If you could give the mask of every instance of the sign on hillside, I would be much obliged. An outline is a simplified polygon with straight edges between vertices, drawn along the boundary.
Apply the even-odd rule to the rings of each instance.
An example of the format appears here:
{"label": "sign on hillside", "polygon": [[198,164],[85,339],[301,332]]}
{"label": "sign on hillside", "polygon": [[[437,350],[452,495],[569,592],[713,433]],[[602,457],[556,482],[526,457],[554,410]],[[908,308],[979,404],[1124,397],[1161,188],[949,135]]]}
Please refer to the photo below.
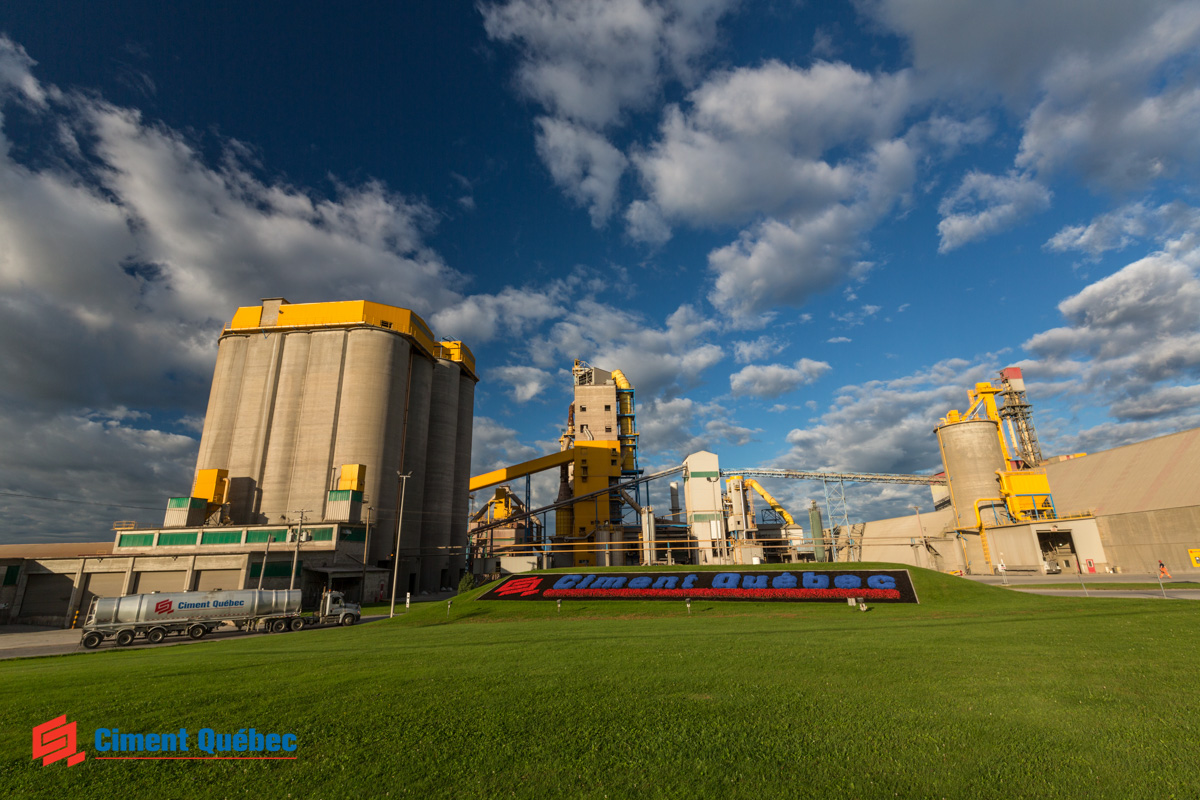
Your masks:
{"label": "sign on hillside", "polygon": [[619,600],[672,600],[701,599],[763,601],[843,601],[848,598],[859,598],[875,602],[918,603],[917,597],[907,570],[800,570],[796,571],[731,571],[727,572],[615,573],[609,572],[511,576],[478,599],[485,600],[608,599]]}

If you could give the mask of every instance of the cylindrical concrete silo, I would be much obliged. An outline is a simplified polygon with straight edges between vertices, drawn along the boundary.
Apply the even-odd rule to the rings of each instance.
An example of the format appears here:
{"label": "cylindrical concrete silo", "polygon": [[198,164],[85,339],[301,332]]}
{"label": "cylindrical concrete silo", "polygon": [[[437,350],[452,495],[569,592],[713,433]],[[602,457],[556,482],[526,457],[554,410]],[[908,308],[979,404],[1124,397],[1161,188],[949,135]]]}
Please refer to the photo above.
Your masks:
{"label": "cylindrical concrete silo", "polygon": [[261,486],[262,492],[259,513],[266,523],[277,523],[287,519],[288,501],[291,485],[311,340],[309,331],[295,331],[283,336],[283,346],[270,434],[263,467]]}
{"label": "cylindrical concrete silo", "polygon": [[473,405],[475,380],[460,368],[457,414],[454,479],[451,510],[450,544],[451,548],[450,573],[452,585],[457,588],[459,578],[466,570],[466,551],[468,538],[467,525],[469,513],[469,486],[471,474],[471,456],[473,425]]}
{"label": "cylindrical concrete silo", "polygon": [[335,329],[311,331],[308,358],[304,366],[303,393],[297,430],[297,440],[290,484],[285,502],[287,520],[297,520],[299,511],[305,511],[305,519],[320,520],[322,516],[332,475],[336,428],[340,414],[341,396],[348,331]]}
{"label": "cylindrical concrete silo", "polygon": [[421,551],[421,589],[435,592],[450,582],[449,559],[451,540],[453,490],[455,477],[460,369],[456,362],[439,358],[434,364],[428,423],[429,432],[426,453],[424,489],[424,506]]}
{"label": "cylindrical concrete silo", "polygon": [[231,441],[236,418],[249,336],[233,335],[222,337],[219,341],[216,363],[197,463],[197,469],[228,469]]}
{"label": "cylindrical concrete silo", "polygon": [[[420,588],[413,576],[419,576],[419,565],[424,526],[424,492],[433,366],[430,359],[414,350],[410,360],[409,384],[407,394],[406,423],[402,472],[410,475],[404,493],[400,547],[397,556],[399,560],[399,592],[416,591]],[[394,548],[396,530],[394,512],[396,507],[395,503],[384,511],[393,522],[386,527],[392,537],[383,557]]]}
{"label": "cylindrical concrete silo", "polygon": [[[1000,497],[1000,488],[996,472],[1006,467],[1000,445],[997,423],[986,419],[951,423],[940,426],[936,431],[948,482],[958,528],[973,529],[977,527],[975,504],[977,500]],[[985,508],[980,513],[992,514]]]}
{"label": "cylindrical concrete silo", "polygon": [[[405,339],[385,330],[365,327],[348,331],[336,438],[330,470],[334,471],[344,464],[372,465],[367,469],[364,493],[370,505],[391,510],[397,495],[395,469],[399,462],[399,447],[389,439],[398,438],[403,424],[403,399],[405,394],[410,346]],[[376,549],[388,543],[376,541]]]}

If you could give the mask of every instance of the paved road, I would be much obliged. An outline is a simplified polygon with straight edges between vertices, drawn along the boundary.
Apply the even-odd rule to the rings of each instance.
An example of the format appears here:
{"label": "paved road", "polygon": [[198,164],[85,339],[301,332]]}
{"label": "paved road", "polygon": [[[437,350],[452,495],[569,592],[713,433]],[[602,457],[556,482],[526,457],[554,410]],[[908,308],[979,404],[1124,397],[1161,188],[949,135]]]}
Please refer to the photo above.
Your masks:
{"label": "paved road", "polygon": [[[1085,573],[1082,577],[1077,573],[1072,572],[1056,575],[1010,575],[1005,578],[995,575],[965,576],[971,580],[994,586],[1007,586],[1011,589],[1028,593],[1053,596],[1156,599],[1164,599],[1164,591],[1157,588],[1133,589],[1104,589],[1103,584],[1126,583],[1156,584],[1158,579],[1155,574],[1135,574]],[[1165,582],[1165,599],[1200,600],[1200,582],[1186,581],[1187,588],[1180,588],[1180,582]],[[1055,584],[1062,588],[1047,588],[1045,584]],[[1037,584],[1038,588],[1028,588],[1030,584]]]}
{"label": "paved road", "polygon": [[[80,643],[82,633],[78,630],[22,625],[0,625],[0,660],[16,658],[98,652],[117,649],[112,639],[107,640],[95,650],[86,650]],[[244,639],[273,634],[259,633],[241,633],[231,626],[212,633],[200,640],[193,640],[186,636],[170,636],[162,644],[154,645],[141,638],[124,649],[176,646],[231,639]],[[362,624],[385,618],[385,616],[366,616],[361,619]]]}

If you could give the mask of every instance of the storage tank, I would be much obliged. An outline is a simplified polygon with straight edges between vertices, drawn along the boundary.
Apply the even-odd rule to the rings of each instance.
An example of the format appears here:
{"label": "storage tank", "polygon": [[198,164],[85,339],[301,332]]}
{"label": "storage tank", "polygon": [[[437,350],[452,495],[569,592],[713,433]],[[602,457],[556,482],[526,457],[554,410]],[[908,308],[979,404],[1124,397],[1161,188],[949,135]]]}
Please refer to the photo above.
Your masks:
{"label": "storage tank", "polygon": [[961,529],[976,529],[975,504],[976,500],[1000,497],[1000,488],[996,472],[1006,467],[1000,445],[998,426],[994,421],[985,419],[951,423],[939,426],[936,431],[948,482],[951,498],[955,512],[956,526]]}
{"label": "storage tank", "polygon": [[456,362],[440,358],[434,362],[430,401],[424,484],[426,509],[423,515],[421,584],[421,590],[436,591],[450,583],[449,564],[452,520],[451,515],[455,476],[460,369]]}
{"label": "storage tank", "polygon": [[469,491],[471,472],[471,457],[473,426],[473,405],[475,380],[460,368],[456,432],[455,467],[451,513],[450,543],[452,548],[450,562],[452,584],[456,588],[460,575],[465,572],[468,537],[467,525],[470,512]]}

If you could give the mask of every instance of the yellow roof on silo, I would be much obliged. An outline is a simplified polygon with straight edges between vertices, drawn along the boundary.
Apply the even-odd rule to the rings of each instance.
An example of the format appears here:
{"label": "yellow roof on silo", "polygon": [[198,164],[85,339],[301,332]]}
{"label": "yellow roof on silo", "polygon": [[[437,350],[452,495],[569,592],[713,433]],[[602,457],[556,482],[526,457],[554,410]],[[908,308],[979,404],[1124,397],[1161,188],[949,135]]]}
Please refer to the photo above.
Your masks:
{"label": "yellow roof on silo", "polygon": [[366,324],[393,330],[414,340],[430,355],[436,354],[438,345],[431,331],[422,318],[411,310],[368,301],[358,300],[292,304],[284,303],[279,306],[278,317],[273,325],[262,326],[262,306],[240,307],[225,331],[255,329],[336,326]]}

